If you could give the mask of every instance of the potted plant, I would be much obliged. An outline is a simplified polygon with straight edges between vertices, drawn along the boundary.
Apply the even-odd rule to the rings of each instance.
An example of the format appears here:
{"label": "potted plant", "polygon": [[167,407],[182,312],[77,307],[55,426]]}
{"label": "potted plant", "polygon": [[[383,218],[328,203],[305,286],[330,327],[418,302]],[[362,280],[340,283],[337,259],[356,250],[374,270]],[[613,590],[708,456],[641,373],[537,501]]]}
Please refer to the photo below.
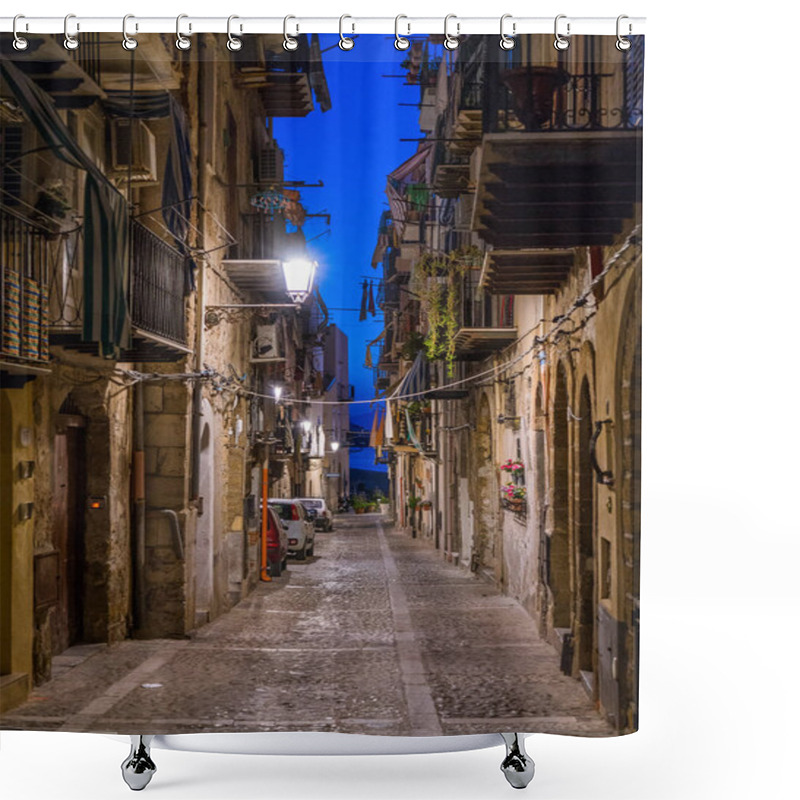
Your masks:
{"label": "potted plant", "polygon": [[501,493],[504,506],[510,510],[517,512],[524,510],[526,503],[527,492],[526,487],[516,485],[510,482],[501,488]]}
{"label": "potted plant", "polygon": [[352,506],[356,514],[365,514],[367,504],[363,498],[359,496],[355,496],[352,502]]}
{"label": "potted plant", "polygon": [[508,459],[505,463],[500,465],[500,469],[505,472],[510,473],[512,478],[512,482],[518,483],[522,479],[524,471],[524,465],[520,460]]}

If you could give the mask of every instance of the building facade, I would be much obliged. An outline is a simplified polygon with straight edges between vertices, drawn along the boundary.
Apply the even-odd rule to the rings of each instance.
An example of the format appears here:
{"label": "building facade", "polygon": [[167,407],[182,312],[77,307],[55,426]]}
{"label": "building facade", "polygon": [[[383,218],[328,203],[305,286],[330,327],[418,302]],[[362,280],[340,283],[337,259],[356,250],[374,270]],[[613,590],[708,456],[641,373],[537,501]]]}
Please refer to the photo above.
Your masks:
{"label": "building facade", "polygon": [[621,54],[610,39],[589,37],[557,53],[544,36],[523,36],[511,51],[502,52],[485,37],[468,37],[454,53],[437,63],[420,42],[410,59],[420,88],[420,142],[417,153],[389,175],[386,192],[390,210],[381,217],[378,240],[387,303],[375,384],[386,403],[386,442],[396,522],[411,535],[426,538],[448,559],[494,583],[526,608],[561,654],[562,671],[578,680],[618,731],[636,729],[637,707],[641,313],[641,86],[643,45]]}
{"label": "building facade", "polygon": [[[3,35],[0,94],[2,337],[0,344],[0,694],[3,710],[24,701],[33,686],[48,679],[53,656],[78,643],[112,643],[128,637],[181,637],[228,610],[251,591],[260,577],[261,498],[299,495],[311,468],[302,441],[311,401],[327,396],[322,359],[329,333],[324,301],[315,286],[301,303],[289,299],[282,265],[306,255],[301,188],[283,180],[283,153],[272,135],[270,119],[331,107],[315,37],[300,37],[298,50],[287,54],[279,37],[257,37],[233,57],[214,36],[193,36],[192,52],[177,52],[168,36],[141,36],[136,51],[101,49],[98,35],[86,34],[75,53],[65,51],[57,37],[31,37],[28,52],[17,54]],[[331,329],[331,340],[346,351],[341,331]]]}

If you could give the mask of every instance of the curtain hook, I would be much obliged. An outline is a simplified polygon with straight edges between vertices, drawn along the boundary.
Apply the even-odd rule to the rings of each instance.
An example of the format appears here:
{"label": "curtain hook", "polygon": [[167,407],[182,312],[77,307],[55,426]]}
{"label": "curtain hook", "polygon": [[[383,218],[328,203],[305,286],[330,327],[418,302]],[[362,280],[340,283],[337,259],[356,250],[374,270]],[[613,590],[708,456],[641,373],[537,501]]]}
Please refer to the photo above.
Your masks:
{"label": "curtain hook", "polygon": [[[126,14],[123,18],[122,27],[122,34],[123,38],[122,42],[122,46],[125,50],[130,51],[134,50],[138,44],[137,40],[129,35],[127,32],[127,24],[129,19],[135,19],[134,15],[130,14]],[[134,30],[138,31],[138,23],[134,23]]]}
{"label": "curtain hook", "polygon": [[515,45],[515,41],[512,37],[516,34],[516,23],[512,21],[512,29],[511,36],[506,35],[504,31],[504,24],[506,19],[512,19],[512,14],[504,14],[500,20],[500,40],[499,47],[504,50],[509,50],[513,49]]}
{"label": "curtain hook", "polygon": [[[235,15],[228,16],[227,29],[227,37],[228,35],[227,47],[231,52],[239,51],[242,47],[242,39],[233,36],[232,31],[232,21],[240,18]],[[242,31],[242,25],[240,24],[239,28],[240,34]]]}
{"label": "curtain hook", "polygon": [[[566,19],[568,15],[560,14],[555,17],[554,28],[555,37],[554,44],[555,49],[561,51],[566,50],[569,46],[570,43],[568,38],[566,38],[560,34],[558,28],[560,19]],[[570,37],[570,23],[567,21],[566,28],[566,37]]]}
{"label": "curtain hook", "polygon": [[[343,31],[344,20],[353,18],[349,15],[345,14],[340,17],[339,26],[339,32],[340,36],[339,47],[344,51],[350,51],[354,46],[354,41],[352,38],[344,36]],[[352,22],[352,33],[355,29],[355,24]]]}
{"label": "curtain hook", "polygon": [[[20,51],[26,50],[28,46],[28,40],[23,37],[19,36],[17,28],[19,19],[25,19],[25,15],[17,14],[13,19],[12,29],[13,33],[13,46],[15,50]],[[24,23],[26,32],[28,28],[28,23]]]}
{"label": "curtain hook", "polygon": [[299,41],[288,34],[288,21],[296,19],[293,15],[287,15],[284,19],[284,37],[283,48],[288,51],[293,51],[297,49]]}
{"label": "curtain hook", "polygon": [[[410,41],[406,38],[399,35],[399,23],[401,19],[407,19],[407,15],[398,15],[395,20],[395,41],[394,45],[396,49],[402,51],[408,49],[410,45]],[[410,33],[410,24],[407,24],[409,35]]]}
{"label": "curtain hook", "polygon": [[[188,18],[188,14],[179,14],[176,19],[176,47],[180,50],[184,51],[189,49],[191,45],[190,39],[183,35],[181,31],[181,20]],[[191,23],[189,23],[189,31],[191,34]]]}
{"label": "curtain hook", "polygon": [[458,37],[460,30],[460,22],[456,21],[456,33],[453,37],[448,30],[448,24],[450,19],[457,19],[456,14],[449,14],[445,17],[444,26],[444,39],[443,44],[445,48],[451,51],[455,50],[459,45],[459,41]]}
{"label": "curtain hook", "polygon": [[[66,14],[64,21],[64,39],[63,46],[68,50],[73,51],[77,49],[79,45],[78,39],[74,36],[70,34],[68,28],[70,19],[76,18],[76,14]],[[79,32],[79,23],[76,23],[76,32]]]}
{"label": "curtain hook", "polygon": [[[626,15],[621,15],[617,18],[616,29],[617,41],[615,46],[620,51],[626,51],[630,49],[631,45],[630,40],[621,34],[621,20],[630,18]],[[631,35],[632,31],[632,26],[630,22],[628,22],[628,35]]]}

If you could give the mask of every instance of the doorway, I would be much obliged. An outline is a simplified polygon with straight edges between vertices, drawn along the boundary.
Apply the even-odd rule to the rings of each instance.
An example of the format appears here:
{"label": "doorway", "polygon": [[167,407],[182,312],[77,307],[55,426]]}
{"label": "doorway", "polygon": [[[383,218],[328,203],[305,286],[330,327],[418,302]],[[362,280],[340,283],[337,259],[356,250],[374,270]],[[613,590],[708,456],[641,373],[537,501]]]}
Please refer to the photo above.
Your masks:
{"label": "doorway", "polygon": [[[55,420],[56,429],[53,444],[53,547],[57,561],[58,598],[51,619],[51,638],[52,654],[57,655],[83,639],[85,553],[84,536],[85,492],[85,435],[86,419],[77,413],[59,413]],[[69,398],[62,407],[62,412],[69,411]]]}

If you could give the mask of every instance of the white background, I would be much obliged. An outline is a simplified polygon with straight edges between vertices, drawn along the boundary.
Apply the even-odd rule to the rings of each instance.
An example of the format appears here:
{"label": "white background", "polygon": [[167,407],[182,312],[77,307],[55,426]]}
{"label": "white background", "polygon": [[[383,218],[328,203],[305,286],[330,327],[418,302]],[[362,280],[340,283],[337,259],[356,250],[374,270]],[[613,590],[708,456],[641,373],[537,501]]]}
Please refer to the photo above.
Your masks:
{"label": "white background", "polygon": [[[541,800],[599,798],[622,800],[767,797],[776,800],[797,796],[798,705],[795,655],[800,601],[798,586],[797,459],[798,455],[796,309],[798,296],[797,213],[797,78],[793,42],[798,32],[798,11],[785,4],[722,4],[625,2],[509,3],[499,6],[467,0],[403,0],[402,6],[350,0],[343,7],[300,1],[278,6],[243,0],[231,7],[200,0],[180,3],[139,0],[111,10],[108,3],[41,0],[30,5],[18,0],[3,13],[38,15],[133,13],[140,15],[315,15],[498,15],[647,16],[645,179],[645,296],[642,593],[641,732],[609,741],[537,735],[528,741],[538,772],[527,794]],[[146,793],[167,800],[247,798],[498,798],[512,793],[498,770],[502,752],[498,749],[472,753],[402,757],[301,758],[203,755],[155,752],[159,771]],[[118,769],[128,747],[100,736],[3,732],[0,736],[0,790],[5,798],[95,799],[129,796]]]}

